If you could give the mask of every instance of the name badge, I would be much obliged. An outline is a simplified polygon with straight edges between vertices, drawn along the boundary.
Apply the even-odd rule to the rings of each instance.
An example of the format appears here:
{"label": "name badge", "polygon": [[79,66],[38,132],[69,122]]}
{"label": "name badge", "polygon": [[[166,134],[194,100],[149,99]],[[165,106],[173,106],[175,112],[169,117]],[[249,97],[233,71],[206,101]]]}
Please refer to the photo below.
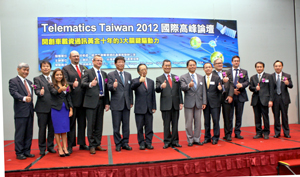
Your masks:
{"label": "name badge", "polygon": [[269,83],[269,79],[267,79],[266,78],[265,83]]}
{"label": "name badge", "polygon": [[215,85],[215,81],[211,81],[210,84],[211,85]]}
{"label": "name badge", "polygon": [[204,83],[200,82],[200,86],[201,85]]}

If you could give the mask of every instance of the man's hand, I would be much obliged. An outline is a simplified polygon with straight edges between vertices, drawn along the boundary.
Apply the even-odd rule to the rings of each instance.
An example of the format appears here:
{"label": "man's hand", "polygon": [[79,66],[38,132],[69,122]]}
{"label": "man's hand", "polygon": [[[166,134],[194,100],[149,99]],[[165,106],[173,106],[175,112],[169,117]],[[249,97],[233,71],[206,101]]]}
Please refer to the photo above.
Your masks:
{"label": "man's hand", "polygon": [[202,109],[205,109],[206,107],[206,105],[202,105]]}
{"label": "man's hand", "polygon": [[73,84],[73,88],[79,87],[78,86],[78,82],[76,77],[75,80]]}
{"label": "man's hand", "polygon": [[118,85],[118,82],[116,78],[115,81],[113,84],[114,89],[116,89]]}
{"label": "man's hand", "polygon": [[43,86],[42,89],[40,91],[40,95],[43,96],[45,91]]}
{"label": "man's hand", "polygon": [[133,104],[131,104],[130,107],[131,109],[133,106]]}
{"label": "man's hand", "polygon": [[179,106],[181,111],[183,108],[183,104],[180,104]]}
{"label": "man's hand", "polygon": [[228,77],[224,77],[223,80],[224,83],[228,82],[229,78]]}
{"label": "man's hand", "polygon": [[231,96],[228,96],[226,99],[229,104],[232,103],[233,99]]}
{"label": "man's hand", "polygon": [[155,113],[157,111],[154,109],[152,109],[152,113]]}
{"label": "man's hand", "polygon": [[141,83],[145,82],[145,77],[141,76],[139,80]]}
{"label": "man's hand", "polygon": [[218,89],[221,90],[222,90],[222,86],[219,82]]}
{"label": "man's hand", "polygon": [[268,107],[272,107],[273,106],[273,102],[271,101],[268,102]]}
{"label": "man's hand", "polygon": [[285,81],[282,81],[286,84],[284,85],[289,85],[289,82],[287,78]]}
{"label": "man's hand", "polygon": [[163,89],[166,88],[166,79],[161,85],[162,90]]}
{"label": "man's hand", "polygon": [[110,105],[105,105],[105,109],[106,113],[110,108]]}
{"label": "man's hand", "polygon": [[31,102],[31,97],[29,96],[26,97],[26,102],[29,102],[27,103]]}
{"label": "man's hand", "polygon": [[260,89],[260,87],[259,82],[256,87],[256,90],[259,91]]}
{"label": "man's hand", "polygon": [[237,90],[239,89],[234,89],[234,93],[235,95],[239,95],[240,93],[241,92]]}
{"label": "man's hand", "polygon": [[237,81],[237,85],[236,86],[238,89],[243,87],[242,84]]}
{"label": "man's hand", "polygon": [[93,87],[97,85],[98,81],[97,82],[97,78],[96,76],[92,82],[91,83],[92,88]]}
{"label": "man's hand", "polygon": [[192,79],[190,83],[189,84],[190,89],[192,87],[194,87],[194,83]]}

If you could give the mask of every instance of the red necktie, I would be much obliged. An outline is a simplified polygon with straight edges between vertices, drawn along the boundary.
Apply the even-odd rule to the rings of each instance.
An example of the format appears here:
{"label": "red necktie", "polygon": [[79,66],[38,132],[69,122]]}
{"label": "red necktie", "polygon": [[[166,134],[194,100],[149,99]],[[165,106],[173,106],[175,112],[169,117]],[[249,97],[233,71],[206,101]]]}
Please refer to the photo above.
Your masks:
{"label": "red necktie", "polygon": [[76,69],[79,76],[81,79],[81,73],[78,67],[78,65],[76,65]]}
{"label": "red necktie", "polygon": [[172,81],[169,74],[168,75],[168,81],[171,88],[172,88]]}
{"label": "red necktie", "polygon": [[24,84],[29,97],[31,96],[30,90],[29,89],[26,83],[26,80],[24,80]]}
{"label": "red necktie", "polygon": [[146,81],[144,83],[147,90],[147,86]]}

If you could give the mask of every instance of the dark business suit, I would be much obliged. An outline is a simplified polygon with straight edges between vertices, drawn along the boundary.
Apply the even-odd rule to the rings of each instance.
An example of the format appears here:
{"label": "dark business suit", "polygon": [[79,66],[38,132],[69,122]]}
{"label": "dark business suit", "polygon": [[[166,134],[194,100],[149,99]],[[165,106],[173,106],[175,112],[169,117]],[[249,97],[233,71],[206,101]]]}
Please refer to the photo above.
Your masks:
{"label": "dark business suit", "polygon": [[[178,105],[183,104],[182,93],[180,87],[180,81],[176,82],[175,81],[175,77],[179,77],[173,74],[171,74],[172,84],[172,89],[170,86],[168,80],[164,74],[162,74],[162,75],[156,78],[156,91],[157,93],[161,93],[160,98],[160,109],[162,113],[162,116],[164,128],[164,144],[167,145],[174,145],[179,142],[178,133],[178,127],[179,113],[180,107]],[[166,88],[162,89],[161,85],[166,79]],[[170,124],[172,127],[172,133],[171,135],[170,128]]]}
{"label": "dark business suit", "polygon": [[[138,133],[137,133],[139,145],[143,145],[147,144],[148,146],[152,144],[153,132],[153,115],[152,110],[155,109],[156,111],[156,102],[154,85],[154,81],[148,78],[146,78],[147,88],[146,88],[145,84],[139,81],[140,77],[132,80],[132,84],[131,87],[135,92],[135,105],[134,110],[136,122],[137,129]],[[145,139],[143,133],[143,128],[145,125]]]}
{"label": "dark business suit", "polygon": [[[68,141],[68,149],[72,148],[72,146],[76,146],[76,118],[77,120],[78,131],[77,140],[77,144],[81,145],[85,145],[85,137],[86,119],[85,110],[83,107],[83,99],[85,92],[85,91],[81,86],[81,79],[72,64],[63,67],[63,72],[69,85],[71,89],[71,97],[73,105],[73,115],[70,119],[70,133],[69,131],[67,135]],[[85,68],[84,69],[83,65],[79,65],[79,66],[81,73],[81,77],[83,77]],[[74,90],[73,85],[73,83],[77,77],[78,85]]]}
{"label": "dark business suit", "polygon": [[[269,101],[273,101],[274,91],[274,83],[270,74],[264,72],[261,77],[260,82],[257,74],[253,75],[250,79],[250,81],[249,90],[253,92],[252,98],[251,101],[251,106],[253,106],[253,109],[255,117],[256,134],[259,135],[268,135],[270,134],[269,113],[269,109],[268,105]],[[262,130],[262,126],[261,115],[263,118],[264,126],[264,130]],[[255,90],[259,82],[260,89],[259,91]]]}
{"label": "dark business suit", "polygon": [[28,94],[24,84],[18,76],[9,80],[9,91],[11,95],[14,99],[14,109],[15,131],[15,147],[16,155],[29,155],[32,142],[33,130],[33,118],[34,114],[33,103],[33,91],[31,86],[32,82],[26,79],[26,81],[31,92],[31,102],[28,103],[23,101],[23,98],[27,96]]}
{"label": "dark business suit", "polygon": [[[83,107],[87,108],[86,109],[87,123],[87,134],[90,148],[100,146],[102,137],[103,127],[103,117],[105,105],[109,105],[109,95],[107,85],[105,81],[106,79],[107,81],[107,73],[101,70],[102,86],[104,90],[104,96],[100,96],[100,91],[99,80],[97,77],[98,73],[95,72],[94,68],[90,69],[86,70],[82,79],[82,85],[86,90],[84,98]],[[97,78],[97,82],[96,86],[91,87],[89,86],[91,82],[95,79],[95,76]]]}
{"label": "dark business suit", "polygon": [[216,76],[217,76],[221,79],[223,90],[221,95],[220,96],[221,103],[222,107],[222,111],[224,122],[224,132],[225,138],[230,137],[231,137],[231,130],[232,120],[230,119],[231,105],[227,100],[226,100],[228,96],[231,96],[233,99],[234,92],[234,88],[232,78],[227,78],[229,79],[225,84],[223,81],[224,75],[223,77],[223,72],[227,73],[223,69],[221,72],[221,78],[219,75],[217,71],[215,70],[211,73]]}
{"label": "dark business suit", "polygon": [[[124,147],[128,145],[129,139],[130,130],[129,129],[130,109],[131,104],[133,104],[133,95],[131,87],[131,74],[127,72],[123,71],[123,76],[125,76],[124,85],[117,70],[113,71],[108,74],[108,84],[107,82],[108,89],[111,93],[111,101],[110,108],[112,112],[113,124],[113,131],[114,139],[116,146],[120,147],[122,146]],[[118,84],[117,88],[114,88],[113,85],[115,81],[116,78],[118,82]],[[122,132],[123,138],[121,139],[120,131],[120,127],[122,121]]]}
{"label": "dark business suit", "polygon": [[[41,75],[34,78],[34,84],[37,88],[34,90],[36,95],[37,95],[37,99],[35,107],[35,111],[37,115],[38,119],[39,132],[38,135],[39,146],[40,152],[44,152],[46,149],[46,135],[47,127],[48,127],[47,149],[53,149],[54,145],[53,141],[54,139],[54,131],[51,116],[51,95],[50,91],[48,87],[48,82],[43,74],[41,74]],[[40,92],[43,86],[44,88],[44,94],[42,95],[41,96]],[[51,77],[50,74],[49,77]]]}
{"label": "dark business suit", "polygon": [[[205,135],[205,140],[209,141],[212,140],[210,139],[218,141],[219,140],[220,132],[219,119],[220,121],[220,111],[221,103],[220,96],[222,92],[223,91],[218,89],[218,85],[222,83],[221,79],[219,77],[212,74],[209,87],[209,89],[207,85],[207,75],[202,76],[204,77],[206,92],[206,96],[207,102],[206,107],[203,111],[204,115]],[[210,129],[211,125],[210,126],[211,119],[210,119],[212,116],[213,124],[214,136],[211,138],[211,133]]]}
{"label": "dark business suit", "polygon": [[275,135],[280,135],[281,130],[280,121],[280,111],[282,115],[282,127],[284,134],[284,135],[288,136],[290,132],[289,130],[288,117],[288,108],[290,103],[291,103],[289,94],[288,89],[289,88],[293,88],[293,84],[291,78],[291,77],[289,74],[282,72],[282,77],[286,77],[289,82],[289,85],[285,85],[285,84],[282,80],[280,86],[281,94],[278,95],[277,92],[277,86],[276,81],[277,79],[275,75],[277,73],[274,73],[271,75],[274,82],[274,100],[272,109],[274,116],[274,123]]}
{"label": "dark business suit", "polygon": [[[235,115],[236,119],[235,126],[235,130],[234,132],[236,136],[239,136],[241,132],[240,127],[241,129],[242,121],[242,117],[244,105],[244,102],[248,101],[248,99],[247,94],[245,89],[249,84],[249,80],[248,76],[247,71],[243,69],[239,69],[237,81],[242,84],[242,88],[238,89],[239,92],[240,90],[240,94],[238,95],[234,95],[233,98],[233,103],[231,104],[230,121],[230,137],[232,133],[233,121],[234,111],[235,109]],[[232,69],[230,69],[226,72],[228,77],[234,82]],[[240,72],[241,73],[243,73],[243,78],[239,77]],[[236,88],[236,85],[234,85],[234,88]]]}

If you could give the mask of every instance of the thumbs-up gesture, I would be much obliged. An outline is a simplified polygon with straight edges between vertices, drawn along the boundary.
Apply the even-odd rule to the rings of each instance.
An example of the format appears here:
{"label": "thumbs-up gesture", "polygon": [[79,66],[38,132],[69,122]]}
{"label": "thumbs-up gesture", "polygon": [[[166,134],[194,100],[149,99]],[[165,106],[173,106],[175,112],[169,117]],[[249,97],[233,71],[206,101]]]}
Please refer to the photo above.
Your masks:
{"label": "thumbs-up gesture", "polygon": [[222,86],[221,83],[219,83],[218,88],[220,90],[222,90]]}
{"label": "thumbs-up gesture", "polygon": [[194,87],[194,83],[192,79],[190,83],[189,84],[190,89],[192,87]]}
{"label": "thumbs-up gesture", "polygon": [[143,76],[141,76],[139,80],[141,83],[145,82],[145,77]]}
{"label": "thumbs-up gesture", "polygon": [[91,85],[92,87],[96,86],[97,82],[97,77],[95,77],[93,81],[92,80]]}
{"label": "thumbs-up gesture", "polygon": [[43,86],[42,89],[40,91],[40,95],[43,96],[45,91]]}
{"label": "thumbs-up gesture", "polygon": [[225,83],[228,82],[229,78],[227,76],[223,78],[223,82]]}
{"label": "thumbs-up gesture", "polygon": [[75,80],[73,84],[74,89],[76,87],[78,87],[78,82],[76,77]]}
{"label": "thumbs-up gesture", "polygon": [[115,81],[113,84],[114,89],[116,89],[118,85],[118,82],[116,78]]}
{"label": "thumbs-up gesture", "polygon": [[67,87],[66,88],[66,84],[60,88],[62,91],[66,91]]}
{"label": "thumbs-up gesture", "polygon": [[164,83],[161,84],[161,88],[163,89],[166,88],[166,81],[165,79]]}
{"label": "thumbs-up gesture", "polygon": [[259,82],[256,87],[256,90],[259,91],[260,89],[260,87]]}
{"label": "thumbs-up gesture", "polygon": [[237,85],[235,86],[239,89],[240,88],[242,88],[242,84],[237,81]]}

